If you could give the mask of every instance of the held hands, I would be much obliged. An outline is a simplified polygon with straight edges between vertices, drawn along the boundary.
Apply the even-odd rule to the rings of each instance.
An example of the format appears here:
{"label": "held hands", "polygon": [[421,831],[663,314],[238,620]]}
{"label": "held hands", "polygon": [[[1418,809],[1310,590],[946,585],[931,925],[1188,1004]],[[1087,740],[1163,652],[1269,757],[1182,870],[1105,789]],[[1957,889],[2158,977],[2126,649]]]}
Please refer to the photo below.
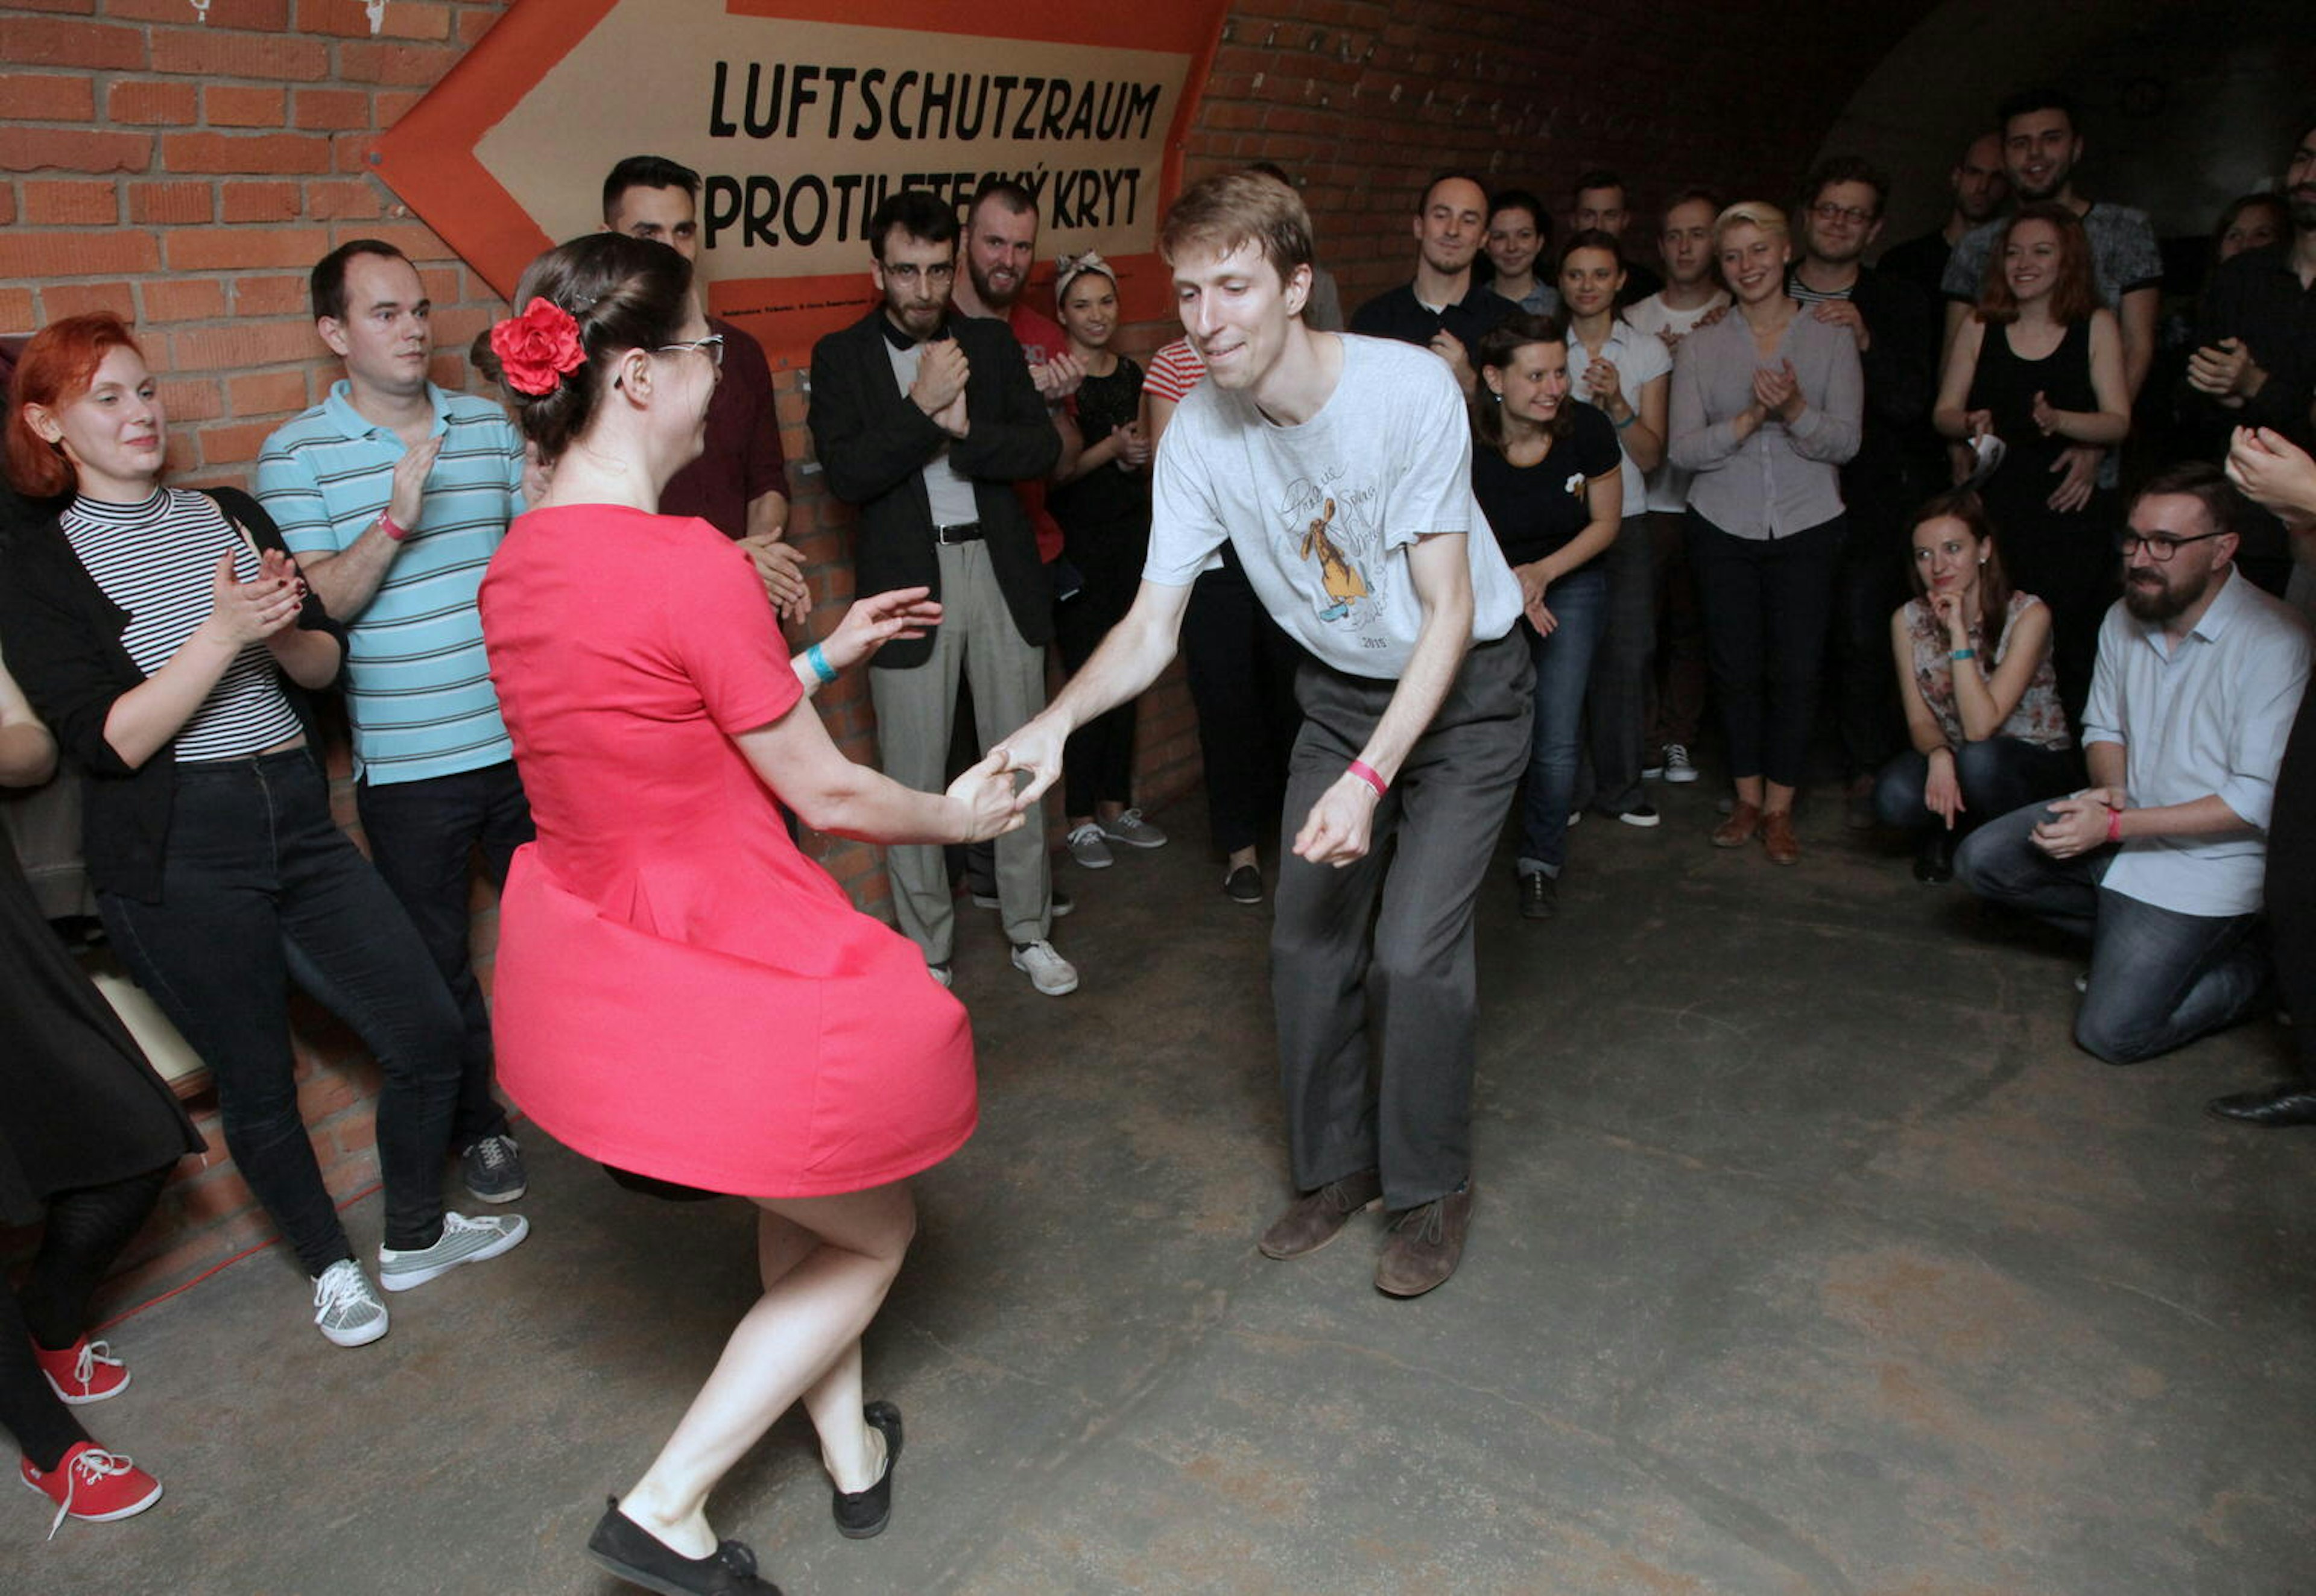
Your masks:
{"label": "held hands", "polygon": [[2231,483],[2256,502],[2281,516],[2296,531],[2316,526],[2316,460],[2272,429],[2237,428],[2232,434],[2224,470]]}
{"label": "held hands", "polygon": [[[426,481],[440,453],[445,435],[436,435],[406,450],[393,469],[387,514],[396,526],[406,532],[415,529],[421,518]],[[527,472],[530,457],[527,451]]]}
{"label": "held hands", "polygon": [[1039,396],[1049,405],[1059,403],[1077,392],[1086,375],[1083,365],[1064,350],[1041,365],[1031,365],[1029,369]]}
{"label": "held hands", "polygon": [[909,391],[909,397],[934,421],[958,437],[963,434],[944,420],[944,413],[955,409],[961,417],[963,399],[970,372],[969,360],[954,338],[945,338],[922,343],[917,376]]}
{"label": "held hands", "polygon": [[292,559],[276,550],[268,550],[262,555],[257,577],[246,583],[239,582],[235,572],[235,555],[230,552],[221,554],[213,572],[211,612],[204,625],[215,638],[238,651],[245,646],[271,638],[295,622],[306,590]]}
{"label": "held hands", "polygon": [[920,638],[941,622],[942,606],[930,597],[931,588],[922,586],[884,592],[857,600],[822,644],[823,657],[839,672],[868,658],[885,643],[896,638]]}
{"label": "held hands", "polygon": [[1014,792],[1014,779],[995,750],[959,776],[946,792],[947,800],[958,808],[961,832],[955,840],[970,843],[994,838],[1021,827],[1029,803]]}
{"label": "held hands", "polygon": [[1549,635],[1557,625],[1556,620],[1544,602],[1549,583],[1542,572],[1542,561],[1513,567],[1513,572],[1521,590],[1523,612],[1540,637]]}
{"label": "held hands", "polygon": [[2098,446],[2076,445],[2062,451],[2049,469],[2053,473],[2065,473],[2061,483],[2047,498],[2046,506],[2056,512],[2072,512],[2083,509],[2090,501],[2098,466],[2105,451]]}
{"label": "held hands", "polygon": [[2048,816],[2029,833],[2035,844],[2053,858],[2072,858],[2106,846],[2111,813],[2123,805],[2123,795],[2112,789],[2091,788],[2076,796],[2056,800],[2045,806]]}
{"label": "held hands", "polygon": [[1381,797],[1367,781],[1347,770],[1315,802],[1294,841],[1292,852],[1310,862],[1341,868],[1365,857],[1370,846],[1374,811]]}
{"label": "held hands", "polygon": [[1929,756],[1924,798],[1925,808],[1941,816],[1948,831],[1955,829],[1958,816],[1966,810],[1960,787],[1951,749],[1941,748]]}
{"label": "held hands", "polygon": [[806,557],[801,550],[785,542],[780,530],[738,539],[738,546],[747,554],[777,615],[785,621],[802,622],[811,609],[811,592],[800,571]]}
{"label": "held hands", "polygon": [[1823,324],[1846,327],[1852,334],[1857,351],[1861,354],[1869,351],[1871,341],[1870,334],[1861,314],[1855,304],[1847,300],[1826,300],[1816,303],[1813,313],[1816,320]]}
{"label": "held hands", "polygon": [[1010,772],[1027,772],[1030,778],[1017,797],[1024,809],[1035,803],[1062,774],[1064,732],[1042,715],[1031,720],[991,749],[990,758],[998,761],[998,768]]}

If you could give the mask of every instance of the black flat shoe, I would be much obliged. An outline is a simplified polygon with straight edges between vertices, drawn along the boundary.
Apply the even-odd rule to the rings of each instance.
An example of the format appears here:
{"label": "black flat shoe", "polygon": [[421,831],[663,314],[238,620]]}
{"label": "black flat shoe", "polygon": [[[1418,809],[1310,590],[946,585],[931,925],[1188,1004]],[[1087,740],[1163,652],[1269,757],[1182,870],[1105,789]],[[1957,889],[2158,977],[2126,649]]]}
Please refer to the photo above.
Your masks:
{"label": "black flat shoe", "polygon": [[1926,884],[1940,884],[1951,882],[1953,874],[1954,834],[1941,828],[1929,833],[1918,847],[1913,865],[1914,879]]}
{"label": "black flat shoe", "polygon": [[2267,1088],[2216,1097],[2206,1104],[2206,1112],[2215,1117],[2264,1128],[2282,1128],[2316,1124],[2316,1088],[2294,1081]]}
{"label": "black flat shoe", "polygon": [[1525,919],[1540,920],[1553,918],[1556,906],[1556,879],[1540,871],[1534,871],[1518,876],[1518,893],[1520,915]]}
{"label": "black flat shoe", "polygon": [[686,1558],[618,1510],[618,1498],[611,1497],[588,1543],[589,1558],[623,1581],[664,1596],[779,1596],[779,1588],[758,1576],[755,1556],[748,1547],[735,1540],[721,1540],[716,1553],[706,1558]]}
{"label": "black flat shoe", "polygon": [[895,1405],[882,1400],[868,1403],[864,1408],[865,1422],[883,1433],[887,1448],[883,1475],[870,1486],[856,1494],[833,1490],[833,1515],[841,1534],[849,1538],[869,1538],[882,1532],[889,1521],[893,1476],[903,1447],[902,1416]]}

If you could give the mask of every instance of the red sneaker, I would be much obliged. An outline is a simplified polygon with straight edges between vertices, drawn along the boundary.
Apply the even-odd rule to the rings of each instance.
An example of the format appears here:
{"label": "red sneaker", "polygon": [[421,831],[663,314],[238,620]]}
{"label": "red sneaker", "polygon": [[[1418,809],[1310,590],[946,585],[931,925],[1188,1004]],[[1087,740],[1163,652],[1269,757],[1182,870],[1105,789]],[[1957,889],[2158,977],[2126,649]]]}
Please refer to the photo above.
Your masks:
{"label": "red sneaker", "polygon": [[69,1349],[55,1352],[32,1343],[34,1357],[58,1396],[67,1405],[79,1405],[104,1400],[125,1389],[132,1378],[122,1361],[112,1356],[108,1342],[90,1342],[85,1335]]}
{"label": "red sneaker", "polygon": [[49,1532],[51,1538],[66,1516],[94,1521],[110,1521],[133,1516],[150,1507],[164,1493],[160,1483],[125,1457],[113,1454],[88,1441],[73,1445],[55,1470],[43,1473],[26,1457],[20,1464],[24,1484],[47,1494],[59,1505]]}

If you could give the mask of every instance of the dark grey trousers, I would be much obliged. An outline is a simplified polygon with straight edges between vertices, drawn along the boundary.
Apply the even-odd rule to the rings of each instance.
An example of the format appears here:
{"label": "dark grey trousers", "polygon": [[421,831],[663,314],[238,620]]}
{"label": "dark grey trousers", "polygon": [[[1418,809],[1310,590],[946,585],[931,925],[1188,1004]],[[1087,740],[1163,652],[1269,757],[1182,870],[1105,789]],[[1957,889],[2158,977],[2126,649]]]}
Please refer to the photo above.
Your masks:
{"label": "dark grey trousers", "polygon": [[[1273,989],[1295,1185],[1305,1192],[1366,1169],[1379,1168],[1387,1208],[1410,1209],[1455,1191],[1470,1174],[1470,1107],[1476,1033],[1474,906],[1528,756],[1533,710],[1533,662],[1517,634],[1470,651],[1448,696],[1376,811],[1373,842],[1366,857],[1341,869],[1294,857],[1291,842],[1314,803],[1363,748],[1397,686],[1305,662],[1296,683],[1305,720],[1290,759],[1271,955]],[[1377,1086],[1370,1091],[1370,1030],[1377,1033]],[[1378,891],[1383,898],[1370,943],[1368,926]]]}

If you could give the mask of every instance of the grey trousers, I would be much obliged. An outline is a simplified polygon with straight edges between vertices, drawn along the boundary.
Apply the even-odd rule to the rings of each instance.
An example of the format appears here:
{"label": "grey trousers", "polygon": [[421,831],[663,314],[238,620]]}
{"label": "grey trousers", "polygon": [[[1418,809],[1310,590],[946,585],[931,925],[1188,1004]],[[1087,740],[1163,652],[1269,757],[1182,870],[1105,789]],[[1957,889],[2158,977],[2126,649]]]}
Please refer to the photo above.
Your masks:
{"label": "grey trousers", "polygon": [[[1299,860],[1290,847],[1313,805],[1365,745],[1397,684],[1350,676],[1310,661],[1300,668],[1296,691],[1305,718],[1290,758],[1271,954],[1273,990],[1295,1185],[1305,1192],[1372,1167],[1380,1171],[1386,1206],[1397,1211],[1455,1192],[1470,1175],[1470,1105],[1476,1035],[1474,903],[1528,756],[1533,715],[1533,663],[1519,634],[1470,651],[1448,696],[1376,811],[1372,845],[1365,858],[1341,868]],[[1369,1091],[1371,1030],[1379,1034],[1379,1085]],[[1379,891],[1383,900],[1369,944],[1370,915]]]}
{"label": "grey trousers", "polygon": [[[975,717],[975,747],[984,751],[1045,707],[1045,652],[1021,639],[991,567],[984,545],[976,542],[938,548],[943,620],[934,633],[931,658],[916,668],[869,669],[880,760],[886,776],[921,792],[942,792],[961,670],[971,685]],[[954,907],[943,850],[939,845],[896,845],[886,850],[899,929],[921,948],[929,963],[948,964],[953,953]],[[1035,813],[1023,827],[995,839],[994,855],[1002,918],[1008,937],[1017,944],[1047,938],[1050,927],[1050,875],[1043,824]]]}

